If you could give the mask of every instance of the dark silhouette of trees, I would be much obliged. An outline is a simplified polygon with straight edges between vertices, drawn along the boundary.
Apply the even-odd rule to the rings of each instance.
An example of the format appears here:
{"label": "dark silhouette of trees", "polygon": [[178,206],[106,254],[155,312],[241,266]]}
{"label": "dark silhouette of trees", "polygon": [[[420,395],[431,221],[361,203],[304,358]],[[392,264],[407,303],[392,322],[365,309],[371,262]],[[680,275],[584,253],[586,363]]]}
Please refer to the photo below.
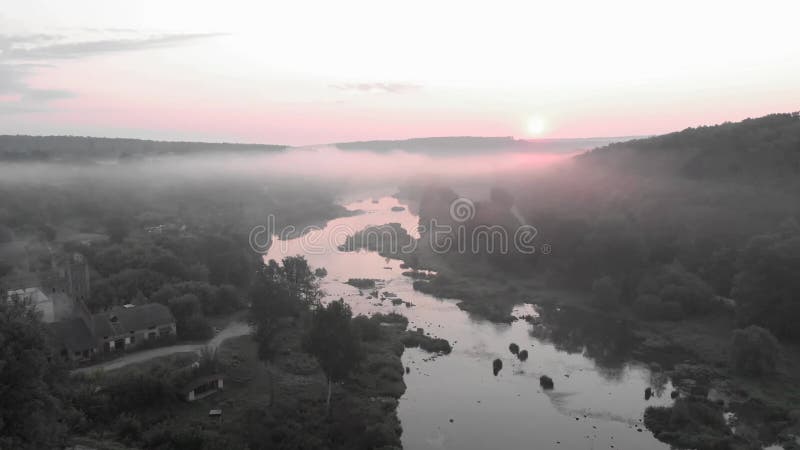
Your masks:
{"label": "dark silhouette of trees", "polygon": [[[256,325],[256,331],[255,338],[259,345],[259,356],[265,363],[270,376],[270,402],[272,403],[275,396],[274,385],[274,375],[271,364],[278,352],[278,337],[288,318],[299,314],[305,307],[298,292],[292,292],[292,286],[296,289],[311,292],[311,286],[315,286],[315,280],[313,276],[304,278],[305,286],[300,287],[295,283],[291,283],[286,275],[286,267],[278,265],[273,259],[266,264],[262,264],[252,286],[250,294],[252,317]],[[302,257],[291,257],[285,259],[293,262],[292,267],[298,266],[308,268],[307,264]]]}
{"label": "dark silhouette of trees", "polygon": [[309,266],[307,260],[302,255],[285,257],[282,261],[282,274],[286,282],[290,295],[308,305],[313,305],[317,302],[319,293],[316,276]]}
{"label": "dark silhouette of trees", "polygon": [[107,233],[111,242],[114,243],[121,243],[130,232],[130,226],[127,220],[123,217],[115,216],[107,219],[105,224]]}
{"label": "dark silhouette of trees", "polygon": [[731,365],[739,372],[748,375],[759,376],[774,373],[779,360],[780,348],[777,339],[767,330],[759,326],[751,325],[746,328],[733,331],[731,350]]}
{"label": "dark silhouette of trees", "polygon": [[360,340],[357,332],[352,325],[352,312],[350,307],[341,299],[333,302],[326,306],[320,306],[314,311],[311,328],[306,338],[306,349],[316,357],[326,376],[328,384],[328,389],[326,403],[326,412],[330,414],[332,384],[343,381],[359,362],[360,358]]}
{"label": "dark silhouette of trees", "polygon": [[612,278],[606,276],[596,279],[592,284],[593,300],[597,306],[604,307],[608,307],[612,308],[617,306],[621,295],[620,290]]}
{"label": "dark silhouette of trees", "polygon": [[0,448],[17,449],[59,448],[63,446],[67,428],[64,423],[65,411],[59,399],[54,396],[54,385],[63,377],[68,376],[48,361],[48,348],[46,342],[46,332],[36,312],[26,304],[12,299],[8,301],[0,301]]}
{"label": "dark silhouette of trees", "polygon": [[786,223],[778,231],[753,237],[743,251],[739,261],[740,270],[734,279],[733,296],[737,302],[739,319],[744,324],[756,324],[768,328],[779,337],[794,340],[800,339],[800,329],[797,325],[797,320],[800,316],[800,275],[800,228],[794,220]]}

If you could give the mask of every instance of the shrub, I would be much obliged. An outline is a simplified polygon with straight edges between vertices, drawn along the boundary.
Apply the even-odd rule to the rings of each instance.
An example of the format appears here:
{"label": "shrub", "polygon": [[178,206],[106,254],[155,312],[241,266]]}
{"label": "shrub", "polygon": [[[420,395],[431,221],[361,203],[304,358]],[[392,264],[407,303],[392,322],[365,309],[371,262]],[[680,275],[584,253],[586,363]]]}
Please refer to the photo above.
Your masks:
{"label": "shrub", "polygon": [[607,276],[595,279],[592,285],[593,300],[596,305],[602,307],[613,307],[617,305],[621,294],[620,290],[612,278]]}
{"label": "shrub", "polygon": [[381,326],[379,321],[362,315],[359,315],[353,319],[352,323],[362,340],[367,341],[371,341],[379,339],[381,336]]}
{"label": "shrub", "polygon": [[685,314],[682,305],[674,301],[664,301],[658,296],[651,294],[644,294],[637,297],[632,306],[634,312],[639,316],[647,320],[679,320],[683,318]]}
{"label": "shrub", "polygon": [[347,280],[346,284],[348,284],[354,287],[361,289],[371,289],[375,288],[375,279],[357,278],[352,278]]}
{"label": "shrub", "polygon": [[133,415],[125,413],[119,416],[114,426],[117,435],[123,442],[130,443],[136,442],[141,438],[142,430],[142,423]]}
{"label": "shrub", "polygon": [[648,320],[656,320],[660,318],[658,313],[661,306],[661,300],[658,296],[650,294],[644,294],[637,297],[632,306],[635,313],[641,317]]}
{"label": "shrub", "polygon": [[1,225],[0,226],[0,243],[4,243],[12,241],[14,238],[14,233],[8,227]]}
{"label": "shrub", "polygon": [[720,406],[704,398],[692,397],[677,399],[672,407],[649,407],[645,410],[644,419],[645,426],[661,441],[682,448],[701,448],[705,449],[728,448],[738,448],[733,445],[736,439],[732,434],[723,416],[723,412]]}
{"label": "shrub", "polygon": [[450,353],[452,349],[449,343],[446,339],[430,337],[424,334],[420,328],[416,331],[410,331],[406,332],[402,339],[402,342],[405,347],[418,347],[428,352],[438,352],[446,354]]}
{"label": "shrub", "polygon": [[1,261],[0,262],[0,278],[1,278],[7,275],[12,272],[14,268],[11,264]]}
{"label": "shrub", "polygon": [[682,310],[679,314],[673,305],[657,307],[657,318],[671,320],[681,319],[685,315],[692,315],[705,313],[712,309],[714,296],[711,287],[695,275],[689,272],[678,263],[665,265],[642,279],[637,288],[639,295],[652,295],[658,297],[663,304],[672,303],[677,304]]}
{"label": "shrub", "polygon": [[211,326],[205,317],[198,315],[193,315],[177,323],[177,333],[181,339],[192,340],[203,340],[210,339],[214,334]]}
{"label": "shrub", "polygon": [[400,324],[407,327],[408,322],[407,318],[401,314],[393,312],[387,314],[377,313],[372,316],[372,320],[376,321],[379,323],[383,323]]}
{"label": "shrub", "polygon": [[752,325],[744,329],[734,330],[732,335],[731,352],[731,363],[736,371],[748,375],[759,376],[775,372],[780,352],[779,342],[768,330],[758,326]]}

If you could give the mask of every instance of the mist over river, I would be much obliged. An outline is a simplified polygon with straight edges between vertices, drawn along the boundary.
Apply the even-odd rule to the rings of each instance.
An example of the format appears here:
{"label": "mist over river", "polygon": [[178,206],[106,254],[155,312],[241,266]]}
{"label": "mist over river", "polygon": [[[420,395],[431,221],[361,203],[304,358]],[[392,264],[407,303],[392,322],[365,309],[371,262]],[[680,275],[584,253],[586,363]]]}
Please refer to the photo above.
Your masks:
{"label": "mist over river", "polygon": [[[471,316],[457,307],[458,299],[441,299],[413,290],[412,278],[402,275],[401,261],[388,259],[369,251],[344,252],[337,249],[348,235],[370,226],[397,222],[415,236],[418,218],[403,204],[393,197],[377,197],[344,204],[347,209],[363,213],[330,221],[324,227],[294,239],[274,241],[265,258],[279,260],[288,255],[304,254],[313,268],[324,267],[329,273],[321,282],[325,302],[342,298],[352,307],[354,315],[395,311],[408,316],[410,329],[422,328],[433,336],[445,338],[453,345],[452,353],[445,356],[434,356],[416,348],[405,349],[402,363],[411,370],[404,378],[407,388],[397,410],[403,426],[402,441],[406,449],[540,449],[553,448],[576,449],[669,449],[668,445],[657,441],[641,422],[646,406],[670,404],[671,384],[660,374],[633,363],[609,364],[618,348],[611,341],[606,348],[602,337],[593,336],[592,352],[575,348],[574,342],[569,342],[569,353],[558,338],[543,340],[530,335],[533,325],[522,319],[509,324],[497,324]],[[370,293],[344,283],[351,278],[379,279],[377,290],[391,293],[413,306],[368,297]],[[560,315],[560,328],[574,326],[575,335],[581,335],[592,322],[582,318]],[[514,316],[539,315],[536,305],[522,304],[515,309]],[[508,350],[512,341],[530,354],[523,363]],[[549,375],[554,381],[554,390],[543,390],[539,383],[540,375]],[[503,360],[503,368],[495,377],[491,362],[496,358]],[[647,387],[653,387],[654,396],[646,400],[644,393]],[[548,327],[548,320],[542,320],[542,327]]]}

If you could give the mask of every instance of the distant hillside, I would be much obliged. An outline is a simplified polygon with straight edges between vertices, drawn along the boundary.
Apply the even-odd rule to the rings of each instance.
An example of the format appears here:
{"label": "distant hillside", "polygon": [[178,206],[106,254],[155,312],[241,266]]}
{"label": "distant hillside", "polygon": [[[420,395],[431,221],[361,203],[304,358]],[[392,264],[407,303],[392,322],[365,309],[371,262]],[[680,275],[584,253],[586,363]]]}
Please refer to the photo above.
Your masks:
{"label": "distant hillside", "polygon": [[739,122],[693,128],[660,136],[612,144],[595,149],[576,158],[581,162],[619,170],[651,174],[675,175],[698,180],[754,181],[768,183],[796,182],[800,177],[800,112],[781,114],[775,114]]}
{"label": "distant hillside", "polygon": [[437,137],[417,138],[402,140],[381,140],[340,143],[334,144],[339,148],[345,150],[357,150],[383,152],[399,150],[411,153],[421,153],[435,155],[458,155],[505,151],[528,152],[561,152],[566,153],[574,151],[585,150],[615,142],[631,139],[630,137],[558,139],[521,140],[510,137],[486,137],[456,136],[454,137]]}
{"label": "distant hillside", "polygon": [[132,139],[63,136],[40,136],[2,135],[0,139],[0,161],[102,161],[170,155],[182,155],[217,152],[262,152],[284,150],[287,146],[272,145],[189,142],[175,142]]}

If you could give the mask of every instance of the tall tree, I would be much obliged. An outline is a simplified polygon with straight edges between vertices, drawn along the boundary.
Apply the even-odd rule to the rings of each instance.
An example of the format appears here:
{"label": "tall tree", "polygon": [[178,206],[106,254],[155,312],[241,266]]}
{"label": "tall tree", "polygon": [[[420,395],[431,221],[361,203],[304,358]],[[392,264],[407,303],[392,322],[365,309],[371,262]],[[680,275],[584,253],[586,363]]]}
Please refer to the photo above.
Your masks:
{"label": "tall tree", "polygon": [[289,287],[283,274],[284,270],[274,260],[270,260],[268,264],[262,265],[251,289],[251,313],[257,328],[255,337],[259,345],[259,356],[264,362],[270,375],[270,405],[275,397],[274,382],[274,373],[272,369],[272,362],[277,353],[277,339],[287,317],[297,314],[302,306],[290,294]]}
{"label": "tall tree", "polygon": [[800,341],[800,330],[797,326],[797,320],[800,316],[800,298],[797,294],[800,290],[800,279],[797,275],[800,270],[800,228],[795,221],[788,221],[776,232],[753,237],[743,251],[739,261],[740,270],[734,280],[733,297],[737,302],[739,319],[744,324],[756,324],[767,328],[780,338]]}
{"label": "tall tree", "polygon": [[359,362],[361,355],[358,335],[352,324],[352,312],[350,307],[341,299],[324,306],[319,306],[314,312],[312,324],[310,331],[306,338],[306,347],[309,352],[314,355],[320,364],[326,376],[328,386],[326,404],[326,414],[330,414],[332,383],[343,381]]}
{"label": "tall tree", "polygon": [[63,446],[66,435],[66,428],[63,422],[64,411],[60,402],[52,393],[55,392],[54,383],[67,374],[62,373],[58,366],[48,361],[48,347],[46,341],[46,331],[36,311],[25,302],[13,299],[6,301],[0,301],[0,448],[17,449],[59,448]]}
{"label": "tall tree", "polygon": [[316,304],[319,296],[319,289],[316,277],[304,256],[298,255],[296,256],[290,256],[283,259],[283,275],[286,279],[287,285],[291,295],[310,305]]}

